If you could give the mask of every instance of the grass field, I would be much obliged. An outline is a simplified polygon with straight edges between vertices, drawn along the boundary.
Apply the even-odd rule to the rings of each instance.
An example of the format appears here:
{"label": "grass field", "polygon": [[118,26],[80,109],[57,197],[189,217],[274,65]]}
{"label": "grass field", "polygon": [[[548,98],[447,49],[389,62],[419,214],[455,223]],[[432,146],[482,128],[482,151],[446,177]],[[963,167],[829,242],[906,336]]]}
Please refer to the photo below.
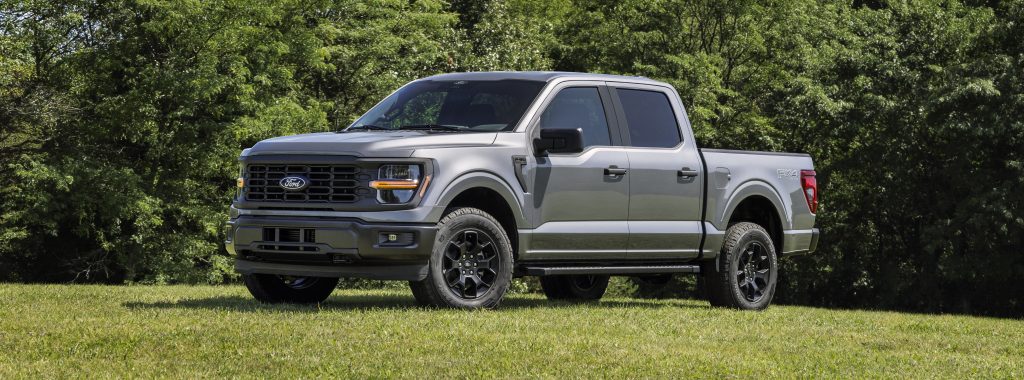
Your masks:
{"label": "grass field", "polygon": [[699,301],[613,298],[586,305],[550,303],[538,296],[511,296],[498,311],[470,311],[418,309],[407,292],[337,290],[329,301],[318,306],[266,306],[254,302],[241,286],[84,286],[0,284],[0,378],[79,377],[378,377],[431,378],[441,374],[456,377],[570,377],[718,378],[725,377],[973,377],[1024,378],[1024,320],[775,306],[761,313],[713,309]]}

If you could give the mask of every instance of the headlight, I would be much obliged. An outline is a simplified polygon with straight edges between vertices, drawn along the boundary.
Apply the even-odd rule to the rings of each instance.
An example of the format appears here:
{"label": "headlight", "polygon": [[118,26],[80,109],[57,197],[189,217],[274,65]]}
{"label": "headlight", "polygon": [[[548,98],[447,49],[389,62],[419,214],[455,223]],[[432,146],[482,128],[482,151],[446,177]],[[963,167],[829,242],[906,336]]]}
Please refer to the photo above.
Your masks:
{"label": "headlight", "polygon": [[238,176],[236,179],[235,199],[241,198],[244,188],[245,182],[244,174],[245,176],[245,168],[243,163],[239,162]]}
{"label": "headlight", "polygon": [[412,200],[415,194],[416,189],[419,187],[421,178],[421,170],[419,165],[384,165],[379,168],[378,179],[370,182],[370,187],[377,189],[377,200],[381,203],[406,203]]}

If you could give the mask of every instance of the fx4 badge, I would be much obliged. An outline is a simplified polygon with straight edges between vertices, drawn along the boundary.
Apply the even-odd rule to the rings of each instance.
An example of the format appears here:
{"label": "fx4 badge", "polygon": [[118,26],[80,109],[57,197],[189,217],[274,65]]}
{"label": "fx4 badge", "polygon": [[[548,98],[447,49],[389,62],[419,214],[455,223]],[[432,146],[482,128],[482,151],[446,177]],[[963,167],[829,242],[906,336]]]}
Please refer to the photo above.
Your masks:
{"label": "fx4 badge", "polygon": [[795,179],[799,177],[799,170],[795,169],[777,169],[777,175],[779,179]]}

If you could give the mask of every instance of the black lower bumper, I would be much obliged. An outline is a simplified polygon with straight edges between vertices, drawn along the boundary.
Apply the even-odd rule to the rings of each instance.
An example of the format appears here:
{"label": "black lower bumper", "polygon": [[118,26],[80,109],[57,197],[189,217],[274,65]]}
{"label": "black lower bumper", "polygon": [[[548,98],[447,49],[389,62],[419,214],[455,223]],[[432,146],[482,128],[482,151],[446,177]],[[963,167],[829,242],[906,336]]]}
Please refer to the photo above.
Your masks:
{"label": "black lower bumper", "polygon": [[817,248],[819,240],[820,233],[818,228],[813,228],[812,231],[812,235],[810,244],[808,252],[815,252]]}
{"label": "black lower bumper", "polygon": [[236,271],[243,274],[271,274],[293,276],[331,277],[351,277],[384,280],[420,281],[426,278],[428,266],[426,262],[419,264],[392,264],[370,265],[351,264],[345,265],[307,265],[252,261],[241,259],[236,259]]}
{"label": "black lower bumper", "polygon": [[237,258],[236,270],[244,274],[257,273],[330,277],[352,277],[411,280],[420,279],[420,272],[425,273],[425,266],[430,256],[437,226],[430,224],[397,224],[366,223],[356,220],[345,220],[330,218],[302,217],[241,216],[228,222],[226,247]]}

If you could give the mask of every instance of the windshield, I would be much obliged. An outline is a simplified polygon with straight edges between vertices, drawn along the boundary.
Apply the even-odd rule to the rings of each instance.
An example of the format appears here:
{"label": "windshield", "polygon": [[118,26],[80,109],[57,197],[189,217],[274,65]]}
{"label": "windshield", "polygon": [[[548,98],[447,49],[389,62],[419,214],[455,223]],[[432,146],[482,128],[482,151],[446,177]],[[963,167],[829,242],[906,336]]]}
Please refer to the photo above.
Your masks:
{"label": "windshield", "polygon": [[517,80],[471,81],[420,81],[407,85],[374,107],[351,125],[349,129],[439,129],[453,131],[509,131],[513,129],[529,105],[544,86],[543,82]]}

